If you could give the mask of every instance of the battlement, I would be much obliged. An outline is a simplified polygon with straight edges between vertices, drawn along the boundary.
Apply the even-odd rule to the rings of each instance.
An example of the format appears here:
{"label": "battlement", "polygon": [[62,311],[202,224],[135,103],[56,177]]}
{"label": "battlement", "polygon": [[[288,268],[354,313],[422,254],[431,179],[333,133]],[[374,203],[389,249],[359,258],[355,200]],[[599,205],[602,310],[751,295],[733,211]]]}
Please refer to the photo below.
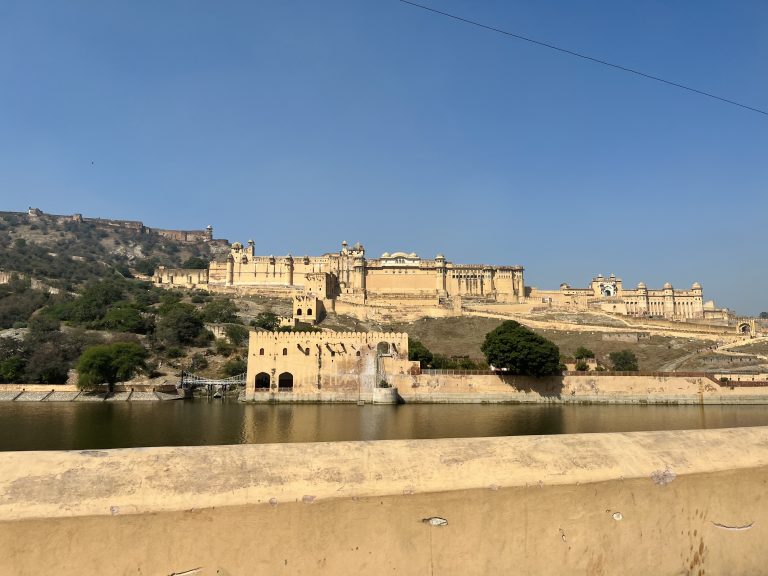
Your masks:
{"label": "battlement", "polygon": [[251,331],[250,336],[251,340],[258,342],[274,341],[283,342],[315,342],[322,343],[341,340],[348,341],[377,342],[382,341],[407,340],[409,334],[394,332],[286,332]]}

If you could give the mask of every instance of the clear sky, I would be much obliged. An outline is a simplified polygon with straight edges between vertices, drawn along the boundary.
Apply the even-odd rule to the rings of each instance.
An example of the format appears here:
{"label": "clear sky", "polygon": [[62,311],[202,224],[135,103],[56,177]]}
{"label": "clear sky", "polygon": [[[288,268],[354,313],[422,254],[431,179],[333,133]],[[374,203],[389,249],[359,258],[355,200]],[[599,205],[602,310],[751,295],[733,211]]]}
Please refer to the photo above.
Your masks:
{"label": "clear sky", "polygon": [[[198,229],[212,223],[217,237],[256,241],[257,253],[303,255],[337,250],[341,241],[362,242],[371,256],[401,250],[432,258],[438,251],[454,262],[525,265],[528,285],[554,289],[562,282],[584,287],[597,272],[618,274],[630,287],[642,280],[654,288],[668,280],[681,289],[701,281],[707,298],[746,314],[768,309],[768,117],[433,15],[394,0],[108,1],[0,1],[0,209],[22,211],[33,205],[47,212],[142,220],[150,226]],[[663,77],[757,107],[768,109],[768,4],[763,0],[718,1],[632,0],[422,0],[433,7]]]}

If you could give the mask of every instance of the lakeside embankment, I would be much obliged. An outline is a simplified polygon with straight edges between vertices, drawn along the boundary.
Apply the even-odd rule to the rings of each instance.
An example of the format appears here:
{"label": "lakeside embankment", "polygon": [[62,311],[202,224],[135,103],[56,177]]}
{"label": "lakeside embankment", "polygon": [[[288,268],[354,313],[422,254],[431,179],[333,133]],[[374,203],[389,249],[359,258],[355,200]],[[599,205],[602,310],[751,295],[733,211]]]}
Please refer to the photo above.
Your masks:
{"label": "lakeside embankment", "polygon": [[[730,375],[696,372],[613,373],[609,372],[571,373],[540,379],[491,373],[463,373],[459,371],[425,370],[418,374],[391,374],[387,376],[389,388],[352,389],[348,386],[311,391],[275,390],[255,390],[252,386],[240,393],[239,400],[260,403],[397,403],[541,403],[598,404],[768,404],[768,374]],[[89,393],[81,392],[74,386],[2,384],[0,388],[0,401],[133,401],[178,399],[182,396],[172,383],[160,386],[116,385],[114,394],[108,396],[105,389]]]}
{"label": "lakeside embankment", "polygon": [[130,401],[155,401],[174,400],[180,398],[176,388],[173,384],[167,384],[154,386],[144,385],[127,386],[121,384],[116,386],[113,394],[107,394],[106,385],[94,391],[84,391],[71,384],[54,385],[44,384],[0,384],[0,402],[98,402],[105,401],[109,402]]}
{"label": "lakeside embankment", "polygon": [[458,371],[423,371],[419,374],[391,374],[386,376],[393,389],[380,389],[368,392],[351,390],[322,390],[314,392],[268,391],[249,390],[239,396],[241,400],[255,402],[353,402],[358,401],[387,403],[387,394],[393,394],[395,388],[400,401],[407,403],[548,403],[587,404],[768,404],[768,382],[764,374],[752,380],[722,382],[719,374],[705,373],[612,373],[606,372],[576,373],[541,379],[517,376],[507,376],[491,373],[462,373]]}
{"label": "lakeside embankment", "polygon": [[0,572],[18,575],[133,574],[140,573],[205,575],[325,573],[332,574],[571,574],[754,574],[763,571],[768,508],[759,504],[768,479],[768,427],[721,430],[393,441],[7,453],[0,462]]}

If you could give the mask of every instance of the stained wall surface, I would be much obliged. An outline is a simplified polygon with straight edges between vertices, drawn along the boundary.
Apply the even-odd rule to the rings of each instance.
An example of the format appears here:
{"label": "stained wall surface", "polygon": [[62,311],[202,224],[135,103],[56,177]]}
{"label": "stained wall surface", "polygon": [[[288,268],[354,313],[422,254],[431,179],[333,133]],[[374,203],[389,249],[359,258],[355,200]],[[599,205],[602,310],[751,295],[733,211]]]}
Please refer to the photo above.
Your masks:
{"label": "stained wall surface", "polygon": [[71,452],[8,453],[0,461],[0,574],[27,575],[136,574],[235,575],[258,574],[404,574],[408,575],[527,574],[645,575],[650,574],[763,574],[768,511],[764,498],[768,477],[768,428],[463,439],[139,449]]}

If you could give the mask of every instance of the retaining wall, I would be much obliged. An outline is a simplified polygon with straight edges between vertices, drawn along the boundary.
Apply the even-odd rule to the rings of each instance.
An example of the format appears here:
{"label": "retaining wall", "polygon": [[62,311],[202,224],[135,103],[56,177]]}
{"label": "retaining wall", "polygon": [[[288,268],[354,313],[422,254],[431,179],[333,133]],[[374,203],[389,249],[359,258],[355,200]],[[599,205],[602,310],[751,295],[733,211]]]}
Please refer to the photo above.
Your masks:
{"label": "retaining wall", "polygon": [[768,507],[761,504],[768,477],[768,428],[719,430],[395,441],[5,453],[0,463],[0,573],[17,575],[148,574],[222,575],[261,574],[405,575],[532,574],[542,575],[759,574],[765,569],[764,541],[768,535]]}

